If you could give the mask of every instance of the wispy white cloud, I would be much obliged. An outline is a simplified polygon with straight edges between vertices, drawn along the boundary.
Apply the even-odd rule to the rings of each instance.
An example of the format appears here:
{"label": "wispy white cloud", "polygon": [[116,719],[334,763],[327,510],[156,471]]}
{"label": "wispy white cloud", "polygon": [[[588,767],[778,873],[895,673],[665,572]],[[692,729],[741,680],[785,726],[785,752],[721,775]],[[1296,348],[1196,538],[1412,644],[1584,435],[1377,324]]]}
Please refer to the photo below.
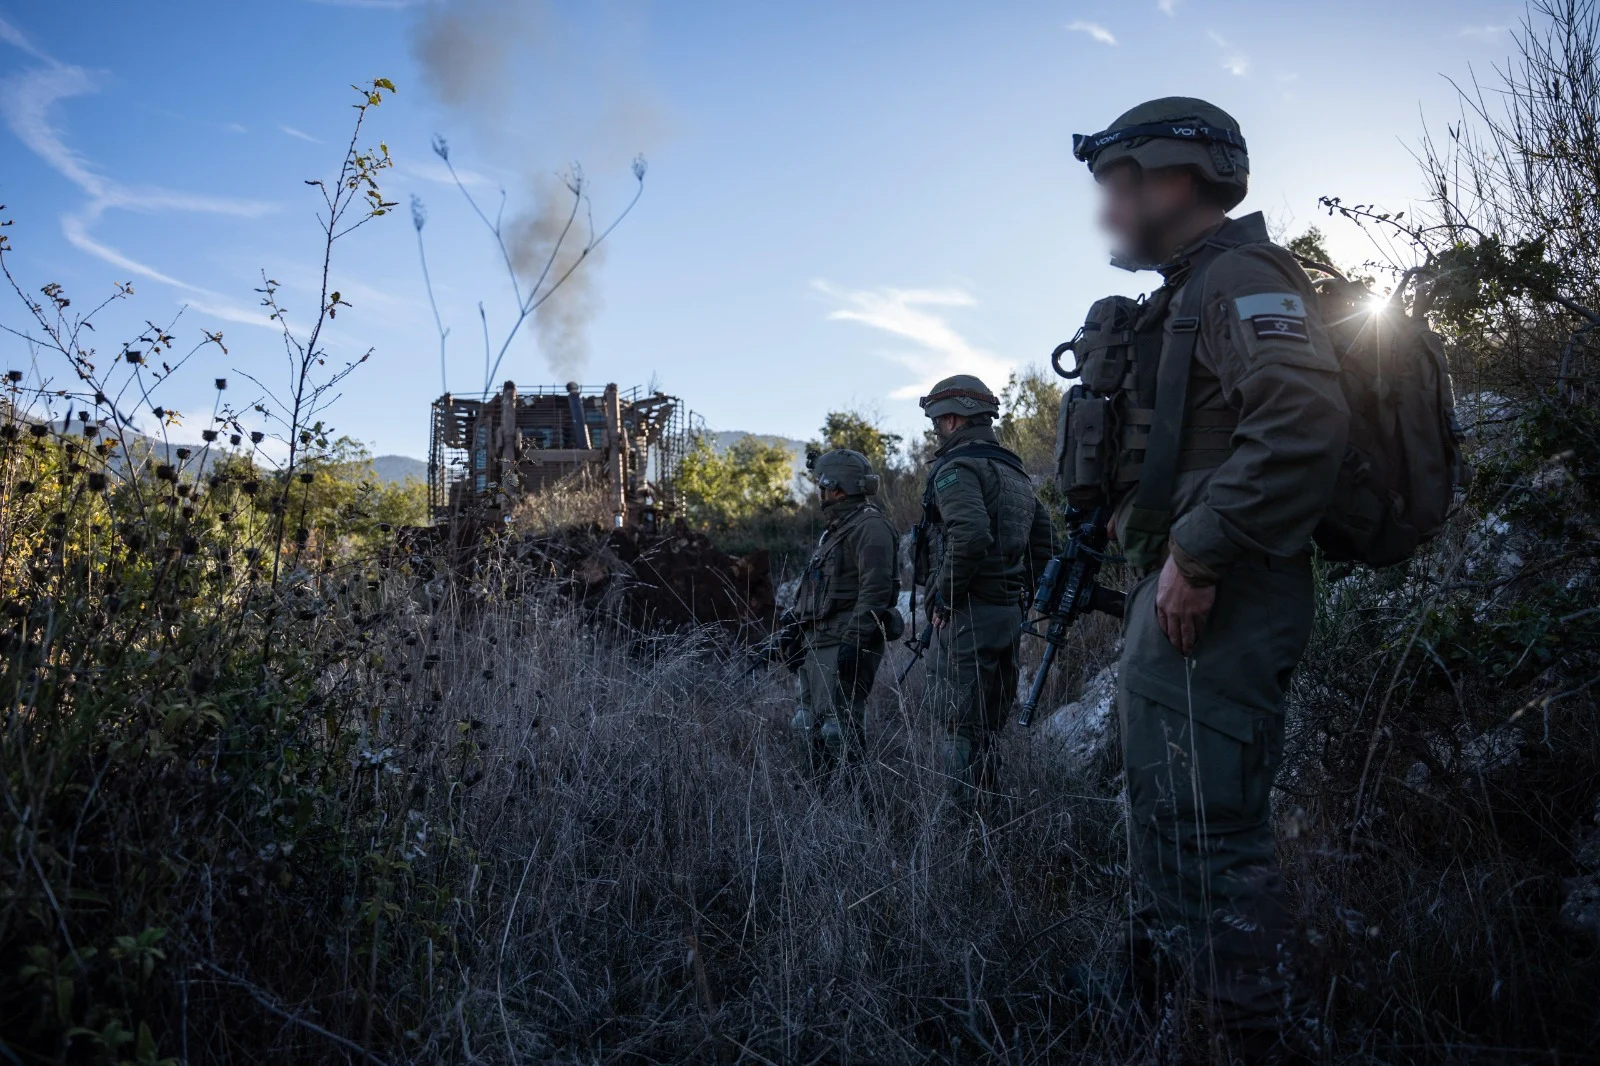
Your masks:
{"label": "wispy white cloud", "polygon": [[53,115],[58,102],[99,91],[94,79],[84,68],[60,62],[37,47],[13,25],[0,18],[0,40],[43,64],[0,79],[0,112],[7,127],[21,144],[85,194],[87,202],[61,217],[63,237],[74,247],[134,275],[224,304],[227,298],[179,279],[97,240],[91,231],[108,210],[175,211],[257,218],[271,209],[268,203],[156,187],[128,185],[110,176],[67,142]]}
{"label": "wispy white cloud", "polygon": [[1115,45],[1119,42],[1110,30],[1101,24],[1084,20],[1076,20],[1069,23],[1065,27],[1068,31],[1082,33],[1088,36],[1097,42],[1108,45]]}
{"label": "wispy white cloud", "polygon": [[859,323],[910,342],[916,346],[914,351],[886,350],[879,354],[917,374],[916,380],[892,391],[892,399],[914,398],[926,392],[934,382],[956,373],[975,374],[991,382],[1004,381],[1012,366],[998,354],[971,343],[952,326],[940,310],[976,307],[977,300],[962,289],[844,289],[820,279],[812,281],[812,287],[838,304],[828,315],[829,320]]}
{"label": "wispy white cloud", "polygon": [[289,125],[280,123],[277,128],[287,136],[314,144],[319,144],[323,143],[320,139]]}
{"label": "wispy white cloud", "polygon": [[1496,40],[1511,30],[1511,26],[1495,24],[1482,24],[1462,27],[1458,32],[1459,36],[1487,42]]}
{"label": "wispy white cloud", "polygon": [[[402,174],[416,177],[423,180],[439,184],[453,186],[456,179],[452,177],[450,169],[441,162],[426,159],[401,163],[398,169]],[[463,185],[470,187],[486,186],[493,183],[489,177],[477,171],[457,167],[454,172]]]}
{"label": "wispy white cloud", "polygon": [[56,61],[46,53],[33,44],[24,34],[2,16],[0,16],[0,42],[8,44],[41,61],[54,65]]}
{"label": "wispy white cloud", "polygon": [[219,125],[225,131],[238,134],[244,134],[248,132],[247,128],[241,123],[234,121],[222,123]]}
{"label": "wispy white cloud", "polygon": [[1157,7],[1165,16],[1172,17],[1175,13],[1180,0],[1158,0]]}
{"label": "wispy white cloud", "polygon": [[1236,76],[1244,76],[1248,74],[1251,66],[1249,57],[1216,31],[1211,31],[1207,34],[1211,40],[1223,53],[1221,64],[1224,69]]}

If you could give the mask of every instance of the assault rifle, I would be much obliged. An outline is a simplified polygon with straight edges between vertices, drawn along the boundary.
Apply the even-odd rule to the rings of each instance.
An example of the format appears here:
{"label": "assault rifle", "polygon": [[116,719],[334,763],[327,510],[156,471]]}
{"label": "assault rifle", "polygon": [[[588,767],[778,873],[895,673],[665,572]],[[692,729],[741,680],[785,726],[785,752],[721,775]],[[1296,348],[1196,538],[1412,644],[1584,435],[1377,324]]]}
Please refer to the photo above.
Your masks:
{"label": "assault rifle", "polygon": [[[1037,616],[1023,630],[1046,641],[1046,646],[1028,694],[1019,704],[1018,723],[1025,727],[1031,724],[1057,651],[1066,641],[1067,632],[1081,615],[1093,611],[1101,611],[1120,618],[1124,613],[1126,595],[1097,584],[1095,580],[1102,565],[1107,559],[1109,507],[1103,505],[1087,510],[1068,508],[1067,515],[1070,531],[1064,549],[1046,565],[1031,605]],[[1047,621],[1048,627],[1041,633],[1038,626]]]}

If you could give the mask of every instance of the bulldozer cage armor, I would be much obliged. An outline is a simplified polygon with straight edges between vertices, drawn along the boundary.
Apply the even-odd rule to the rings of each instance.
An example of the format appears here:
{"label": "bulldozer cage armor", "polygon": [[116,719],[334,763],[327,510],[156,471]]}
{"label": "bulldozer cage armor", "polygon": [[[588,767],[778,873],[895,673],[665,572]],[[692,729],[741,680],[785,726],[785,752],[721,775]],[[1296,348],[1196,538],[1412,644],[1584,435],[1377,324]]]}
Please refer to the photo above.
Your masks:
{"label": "bulldozer cage armor", "polygon": [[704,426],[678,397],[637,388],[562,386],[519,387],[508,381],[499,392],[474,399],[445,394],[432,403],[428,468],[428,500],[431,519],[438,524],[586,478],[603,487],[615,522],[648,524],[679,509],[677,479],[681,463]]}

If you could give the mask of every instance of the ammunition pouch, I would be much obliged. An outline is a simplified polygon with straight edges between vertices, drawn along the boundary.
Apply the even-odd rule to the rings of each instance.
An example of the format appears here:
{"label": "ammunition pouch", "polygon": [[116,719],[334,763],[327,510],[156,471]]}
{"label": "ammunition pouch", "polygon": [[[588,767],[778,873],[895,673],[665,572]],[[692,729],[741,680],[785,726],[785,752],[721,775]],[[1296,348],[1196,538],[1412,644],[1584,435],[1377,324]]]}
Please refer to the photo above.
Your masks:
{"label": "ammunition pouch", "polygon": [[796,597],[794,613],[798,621],[805,623],[821,621],[834,611],[834,591],[831,587],[829,568],[825,565],[826,559],[819,553],[812,557],[802,575]]}
{"label": "ammunition pouch", "polygon": [[1109,490],[1116,459],[1113,399],[1091,395],[1082,385],[1071,387],[1063,401],[1057,435],[1058,445],[1057,488],[1072,506],[1084,506],[1105,498]]}
{"label": "ammunition pouch", "polygon": [[1111,296],[1093,303],[1083,326],[1065,348],[1073,352],[1075,367],[1066,376],[1080,379],[1064,398],[1057,428],[1057,489],[1072,506],[1087,506],[1109,497],[1116,480],[1120,440],[1119,399],[1137,387],[1142,304],[1126,296]]}

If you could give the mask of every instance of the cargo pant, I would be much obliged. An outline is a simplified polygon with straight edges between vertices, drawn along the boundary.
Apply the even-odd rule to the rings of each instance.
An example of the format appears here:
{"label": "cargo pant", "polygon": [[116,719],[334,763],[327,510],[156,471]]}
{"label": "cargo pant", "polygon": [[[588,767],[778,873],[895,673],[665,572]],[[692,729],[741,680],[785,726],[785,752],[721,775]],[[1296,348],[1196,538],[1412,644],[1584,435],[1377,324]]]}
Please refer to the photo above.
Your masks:
{"label": "cargo pant", "polygon": [[1219,1026],[1245,1035],[1273,1029],[1285,1006],[1287,953],[1293,925],[1275,852],[1269,800],[1284,745],[1284,696],[1310,634],[1315,607],[1309,563],[1261,558],[1238,565],[1218,586],[1215,608],[1188,664],[1160,630],[1155,611],[1158,574],[1146,576],[1129,598],[1119,680],[1119,701],[1129,803],[1130,868],[1135,882],[1132,937],[1135,971],[1147,979],[1172,964],[1188,972]]}
{"label": "cargo pant", "polygon": [[991,740],[1007,719],[1017,690],[1022,615],[1019,606],[974,602],[952,613],[948,624],[935,632],[928,678],[927,701],[942,731],[938,739],[938,758],[941,772],[947,777],[951,794],[963,803],[972,801],[976,792],[992,787],[994,774]]}
{"label": "cargo pant", "polygon": [[[860,684],[858,693],[846,692],[841,684],[837,666],[840,644],[813,642],[808,638],[806,654],[797,675],[798,707],[791,724],[817,769],[859,757],[865,745],[865,715],[871,683]],[[863,647],[857,663],[864,679],[872,679],[882,658],[882,651]]]}

